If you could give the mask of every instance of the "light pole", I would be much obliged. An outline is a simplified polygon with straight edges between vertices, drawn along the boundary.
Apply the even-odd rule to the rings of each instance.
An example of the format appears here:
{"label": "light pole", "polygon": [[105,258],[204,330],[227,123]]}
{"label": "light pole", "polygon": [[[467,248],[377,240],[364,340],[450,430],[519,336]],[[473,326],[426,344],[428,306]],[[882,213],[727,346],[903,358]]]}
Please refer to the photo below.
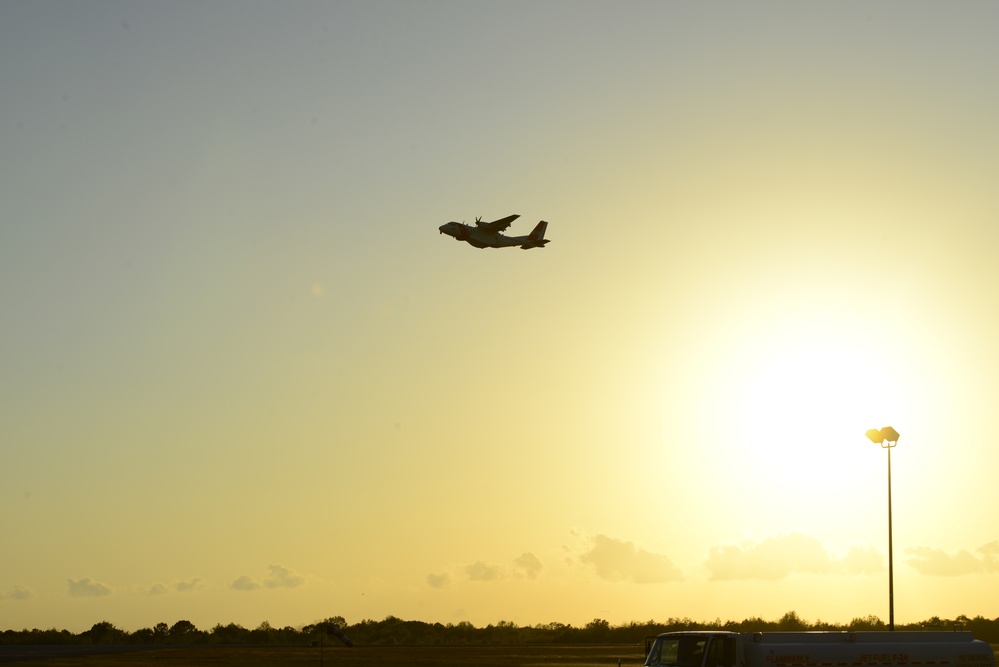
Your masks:
{"label": "light pole", "polygon": [[896,447],[899,436],[898,432],[889,425],[879,430],[871,429],[866,432],[867,437],[873,442],[877,444],[888,451],[888,537],[889,559],[889,630],[894,631],[893,575],[892,519],[891,480],[891,448]]}

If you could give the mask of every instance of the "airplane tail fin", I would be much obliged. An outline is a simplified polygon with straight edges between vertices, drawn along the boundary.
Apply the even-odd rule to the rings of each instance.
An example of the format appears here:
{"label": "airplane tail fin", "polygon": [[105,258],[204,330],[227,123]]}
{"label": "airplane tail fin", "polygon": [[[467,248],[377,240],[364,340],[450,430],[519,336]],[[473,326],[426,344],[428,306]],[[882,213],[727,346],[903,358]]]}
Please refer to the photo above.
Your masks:
{"label": "airplane tail fin", "polygon": [[537,247],[543,247],[550,241],[544,238],[548,225],[547,221],[543,220],[539,222],[528,236],[529,242],[521,245],[521,249],[529,249]]}
{"label": "airplane tail fin", "polygon": [[536,226],[529,235],[532,240],[537,241],[543,240],[546,232],[548,223],[542,219]]}

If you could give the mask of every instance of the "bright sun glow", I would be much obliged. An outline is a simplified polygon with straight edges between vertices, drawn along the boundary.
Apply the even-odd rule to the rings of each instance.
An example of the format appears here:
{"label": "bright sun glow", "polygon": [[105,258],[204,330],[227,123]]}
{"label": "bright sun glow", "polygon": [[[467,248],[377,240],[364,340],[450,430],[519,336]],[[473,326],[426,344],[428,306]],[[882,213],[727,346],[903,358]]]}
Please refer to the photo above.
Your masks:
{"label": "bright sun glow", "polygon": [[875,400],[869,379],[879,365],[859,345],[820,336],[813,339],[795,340],[777,339],[757,351],[734,383],[737,399],[731,407],[740,432],[753,442],[776,440],[812,440],[823,432],[834,431],[848,424],[865,425],[865,406]]}
{"label": "bright sun glow", "polygon": [[714,424],[727,449],[773,479],[800,480],[804,471],[815,488],[837,488],[837,480],[847,479],[870,444],[864,436],[865,430],[895,421],[902,424],[914,400],[902,373],[901,356],[889,337],[889,332],[863,326],[862,317],[841,313],[838,319],[823,315],[796,313],[795,318],[774,318],[727,341],[728,348],[715,359],[714,368],[703,389],[702,400],[711,404]]}

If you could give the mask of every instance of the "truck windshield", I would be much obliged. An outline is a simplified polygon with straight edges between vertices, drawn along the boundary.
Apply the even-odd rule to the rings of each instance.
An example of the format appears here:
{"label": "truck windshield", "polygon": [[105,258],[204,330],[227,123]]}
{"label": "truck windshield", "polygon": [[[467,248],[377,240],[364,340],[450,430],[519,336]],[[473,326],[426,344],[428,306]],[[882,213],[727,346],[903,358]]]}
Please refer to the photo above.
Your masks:
{"label": "truck windshield", "polygon": [[690,636],[686,637],[675,637],[657,638],[647,658],[645,665],[652,667],[700,667],[703,658],[706,641],[705,637]]}

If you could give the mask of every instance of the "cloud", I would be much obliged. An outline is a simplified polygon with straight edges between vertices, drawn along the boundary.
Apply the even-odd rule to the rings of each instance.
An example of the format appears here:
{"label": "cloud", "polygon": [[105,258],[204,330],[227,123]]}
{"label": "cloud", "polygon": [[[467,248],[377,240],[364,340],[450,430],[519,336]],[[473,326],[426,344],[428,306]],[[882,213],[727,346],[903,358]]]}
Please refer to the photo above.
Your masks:
{"label": "cloud", "polygon": [[7,593],[0,593],[0,600],[10,599],[11,600],[26,600],[34,596],[33,595],[32,591],[26,587],[21,585],[15,585],[11,591]]}
{"label": "cloud", "polygon": [[102,597],[112,594],[112,588],[100,582],[94,581],[89,578],[83,578],[78,580],[68,579],[69,595],[73,597]]}
{"label": "cloud", "polygon": [[160,583],[156,583],[147,590],[146,593],[151,596],[160,595],[168,593],[168,590],[166,586]]}
{"label": "cloud", "polygon": [[543,568],[541,561],[533,553],[524,553],[513,561],[515,573],[519,576],[525,577],[529,579],[535,579]]}
{"label": "cloud", "polygon": [[706,562],[711,580],[718,581],[749,579],[776,580],[784,578],[793,572],[828,572],[831,568],[831,558],[818,540],[798,533],[792,533],[768,538],[761,542],[747,542],[740,546],[712,547]]}
{"label": "cloud", "polygon": [[953,554],[949,554],[942,550],[930,547],[911,547],[905,549],[906,563],[922,574],[930,576],[959,576],[978,573],[999,571],[999,541],[994,541],[977,548],[978,556],[963,549]]}
{"label": "cloud", "polygon": [[838,558],[829,553],[818,539],[794,532],[767,538],[761,542],[747,542],[737,546],[712,547],[705,564],[710,573],[710,580],[719,581],[756,579],[771,581],[782,579],[794,573],[844,573],[854,575],[867,574],[882,571],[884,567],[881,555],[873,548],[851,547],[845,556]]}
{"label": "cloud", "polygon": [[977,549],[982,555],[984,567],[987,572],[994,572],[999,571],[999,541],[993,541],[982,546]]}
{"label": "cloud", "polygon": [[450,577],[447,573],[437,574],[432,573],[427,575],[427,582],[432,588],[439,589],[447,587],[451,581]]}
{"label": "cloud", "polygon": [[502,574],[501,568],[497,566],[488,564],[481,561],[478,561],[466,567],[465,571],[469,579],[473,581],[492,581],[501,578]]}
{"label": "cloud", "polygon": [[839,562],[844,572],[851,575],[863,575],[876,573],[884,571],[885,567],[882,557],[878,551],[872,547],[860,547],[852,546],[848,552]]}
{"label": "cloud", "polygon": [[614,539],[601,534],[592,538],[592,547],[578,558],[581,562],[595,566],[598,577],[610,581],[629,581],[635,583],[659,583],[683,580],[683,574],[666,556],[650,552],[637,547],[633,543]]}
{"label": "cloud", "polygon": [[190,592],[201,588],[203,583],[201,579],[197,577],[187,581],[180,581],[176,583],[174,587],[177,592],[180,593]]}
{"label": "cloud", "polygon": [[201,579],[196,577],[188,581],[175,582],[171,587],[158,582],[147,588],[141,587],[137,589],[139,593],[150,596],[156,596],[168,594],[172,592],[183,593],[192,591],[201,588],[203,584]]}
{"label": "cloud", "polygon": [[304,584],[304,578],[287,568],[280,565],[273,565],[269,565],[270,575],[264,579],[264,585],[268,588],[295,588]]}
{"label": "cloud", "polygon": [[[261,582],[247,575],[242,575],[230,584],[230,590],[251,591],[265,587],[269,589],[282,588],[295,588],[302,585],[305,581],[304,577],[283,566],[273,564],[268,566],[269,574],[265,576]],[[201,580],[197,578],[190,581],[178,584],[178,590],[189,591],[200,586]]]}
{"label": "cloud", "polygon": [[475,582],[492,582],[513,579],[536,579],[543,569],[543,564],[534,554],[527,552],[512,560],[508,565],[492,563],[482,560],[478,560],[468,565],[460,567],[456,566],[448,568],[445,572],[428,574],[426,580],[430,587],[440,589],[450,586],[454,580],[465,580]]}
{"label": "cloud", "polygon": [[242,575],[230,584],[230,589],[241,591],[251,591],[261,588],[261,584],[260,584],[252,578],[246,575]]}

